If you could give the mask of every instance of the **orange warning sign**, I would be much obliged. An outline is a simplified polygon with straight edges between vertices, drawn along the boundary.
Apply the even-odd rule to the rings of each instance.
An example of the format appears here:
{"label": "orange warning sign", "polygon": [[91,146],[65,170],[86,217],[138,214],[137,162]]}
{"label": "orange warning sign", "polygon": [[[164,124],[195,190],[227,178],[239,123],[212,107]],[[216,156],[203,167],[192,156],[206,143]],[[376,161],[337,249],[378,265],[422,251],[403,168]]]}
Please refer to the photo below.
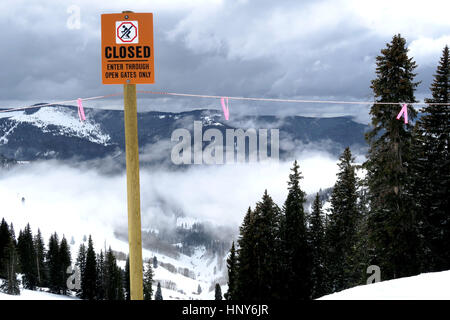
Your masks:
{"label": "orange warning sign", "polygon": [[119,13],[117,14],[101,14],[102,80],[102,84],[149,84],[154,83],[154,58],[153,35],[153,13]]}

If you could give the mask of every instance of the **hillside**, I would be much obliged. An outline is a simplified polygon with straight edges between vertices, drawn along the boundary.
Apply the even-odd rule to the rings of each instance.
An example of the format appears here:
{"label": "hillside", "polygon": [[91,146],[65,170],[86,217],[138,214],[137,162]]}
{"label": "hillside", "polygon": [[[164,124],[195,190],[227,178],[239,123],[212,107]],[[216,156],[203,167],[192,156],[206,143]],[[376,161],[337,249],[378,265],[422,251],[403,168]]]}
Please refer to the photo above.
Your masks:
{"label": "hillside", "polygon": [[[0,113],[0,155],[12,159],[26,161],[42,159],[66,159],[89,160],[110,157],[124,164],[124,138],[123,111],[113,110],[86,109],[87,122],[80,123],[75,106],[52,106],[4,113]],[[297,116],[280,117],[276,116],[236,116],[227,122],[218,110],[195,110],[177,113],[155,111],[138,113],[139,142],[141,151],[147,154],[151,151],[155,153],[166,152],[166,156],[152,154],[141,158],[141,163],[158,164],[170,164],[170,148],[175,144],[170,141],[172,132],[179,128],[185,128],[192,132],[194,121],[202,121],[203,131],[212,128],[218,129],[224,134],[226,129],[264,129],[277,128],[280,133],[280,158],[285,159],[292,158],[294,151],[316,147],[336,155],[344,148],[349,145],[359,149],[366,147],[363,135],[368,126],[353,121],[350,117],[312,118]]]}

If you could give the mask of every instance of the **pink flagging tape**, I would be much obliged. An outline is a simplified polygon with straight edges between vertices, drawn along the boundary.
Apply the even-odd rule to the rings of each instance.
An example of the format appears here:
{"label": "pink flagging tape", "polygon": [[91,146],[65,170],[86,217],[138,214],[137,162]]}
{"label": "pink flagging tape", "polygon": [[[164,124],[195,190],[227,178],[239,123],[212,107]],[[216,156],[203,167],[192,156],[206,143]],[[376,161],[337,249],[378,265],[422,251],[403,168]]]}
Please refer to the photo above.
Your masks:
{"label": "pink flagging tape", "polygon": [[225,119],[228,120],[229,120],[229,109],[228,98],[226,98],[222,97],[221,100],[222,109],[224,113]]}
{"label": "pink flagging tape", "polygon": [[407,105],[408,104],[402,104],[402,108],[400,112],[398,114],[396,118],[396,119],[400,119],[403,113],[404,119],[404,123],[407,124],[408,122]]}
{"label": "pink flagging tape", "polygon": [[80,120],[81,121],[85,121],[86,119],[82,103],[82,99],[80,98],[77,99],[78,109],[78,113]]}

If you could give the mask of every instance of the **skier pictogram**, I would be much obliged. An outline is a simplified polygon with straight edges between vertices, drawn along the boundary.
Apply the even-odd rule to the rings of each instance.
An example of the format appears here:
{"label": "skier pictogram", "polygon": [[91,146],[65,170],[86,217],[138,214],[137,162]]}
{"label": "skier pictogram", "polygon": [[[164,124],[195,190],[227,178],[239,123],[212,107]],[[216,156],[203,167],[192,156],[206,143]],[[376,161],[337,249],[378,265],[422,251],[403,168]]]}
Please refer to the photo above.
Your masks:
{"label": "skier pictogram", "polygon": [[137,21],[116,21],[116,43],[119,44],[133,44],[138,43],[138,26]]}
{"label": "skier pictogram", "polygon": [[130,35],[131,31],[134,26],[132,24],[128,29],[126,25],[122,25],[121,35],[121,39],[123,40],[126,39],[130,39]]}

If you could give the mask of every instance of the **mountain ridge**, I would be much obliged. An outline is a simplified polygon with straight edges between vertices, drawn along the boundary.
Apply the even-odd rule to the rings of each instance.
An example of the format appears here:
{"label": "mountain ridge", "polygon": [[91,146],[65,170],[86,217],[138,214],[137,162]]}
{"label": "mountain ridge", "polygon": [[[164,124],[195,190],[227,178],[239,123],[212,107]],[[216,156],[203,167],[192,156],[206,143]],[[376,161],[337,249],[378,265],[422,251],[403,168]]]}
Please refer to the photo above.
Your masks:
{"label": "mountain ridge", "polygon": [[[85,109],[87,121],[83,123],[79,121],[76,106],[57,105],[50,107],[39,107],[22,111],[14,111],[0,114],[0,152],[4,157],[18,161],[29,161],[53,159],[66,160],[75,158],[79,160],[91,160],[107,157],[120,158],[123,163],[125,149],[123,115],[123,110]],[[349,116],[326,118],[295,116],[280,117],[271,115],[260,115],[235,116],[231,121],[226,121],[218,110],[198,109],[189,111],[177,112],[150,111],[138,113],[138,132],[141,151],[163,141],[170,144],[171,133],[180,127],[192,131],[194,121],[202,121],[203,129],[216,128],[223,132],[227,129],[276,128],[280,130],[280,158],[289,158],[292,150],[298,145],[324,144],[323,149],[337,156],[347,145],[365,148],[364,133],[369,127],[356,122]],[[157,164],[162,161],[152,159],[149,163]],[[171,156],[169,151],[166,160]]]}

